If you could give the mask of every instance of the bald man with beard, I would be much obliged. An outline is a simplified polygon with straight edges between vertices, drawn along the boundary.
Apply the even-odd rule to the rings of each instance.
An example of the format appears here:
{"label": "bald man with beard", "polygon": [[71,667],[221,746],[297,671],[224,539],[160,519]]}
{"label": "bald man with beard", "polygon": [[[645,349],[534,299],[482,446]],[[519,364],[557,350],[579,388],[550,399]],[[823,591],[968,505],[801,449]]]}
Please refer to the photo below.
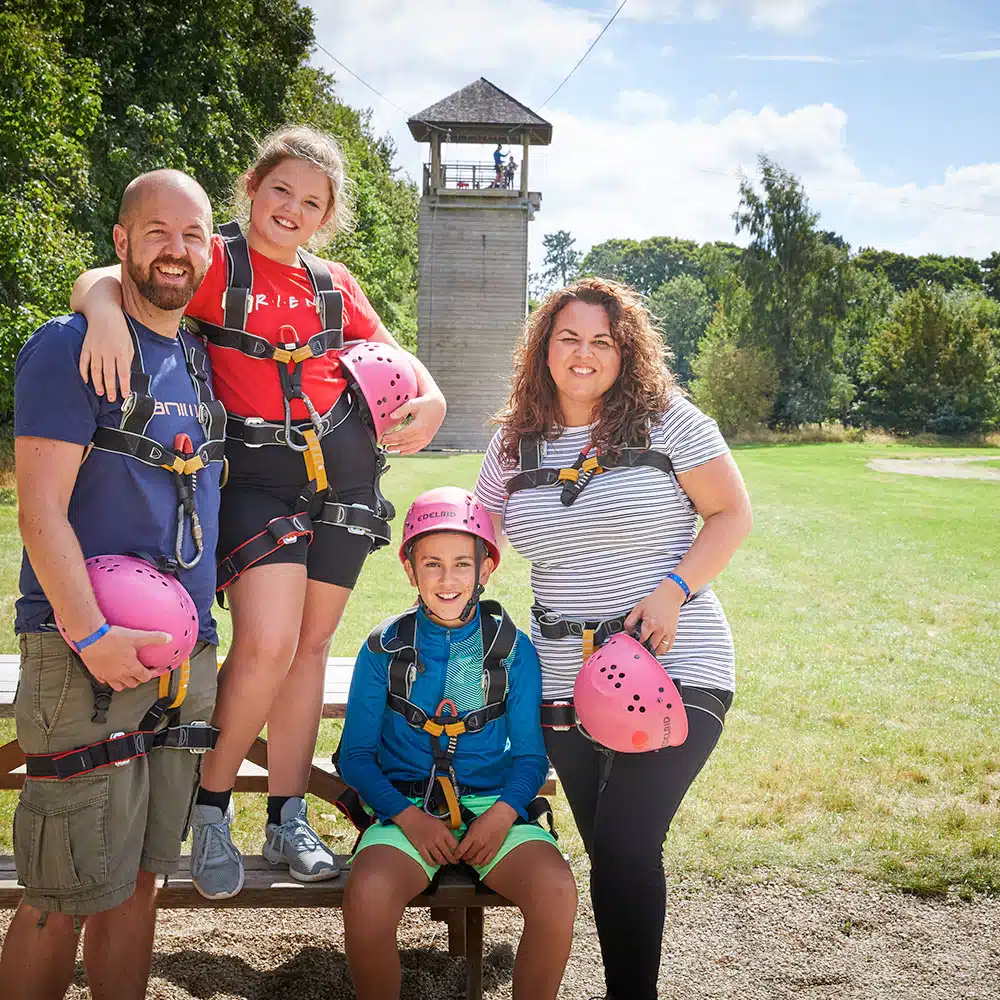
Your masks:
{"label": "bald man with beard", "polygon": [[[15,457],[23,556],[15,626],[22,654],[15,710],[18,740],[26,756],[28,773],[14,819],[15,862],[24,893],[0,955],[0,996],[7,1000],[59,1000],[72,982],[80,933],[89,986],[95,1000],[138,1000],[146,994],[155,922],[156,875],[176,870],[196,787],[199,757],[184,748],[205,743],[215,700],[217,635],[212,614],[224,413],[211,394],[207,357],[199,342],[181,328],[182,315],[208,268],[212,219],[208,197],[194,179],[167,169],[136,177],[123,196],[114,242],[121,264],[123,307],[151,399],[108,402],[79,378],[78,365],[87,322],[80,314],[49,320],[27,340],[18,357],[15,373]],[[161,696],[160,681],[137,659],[138,648],[171,640],[166,634],[120,628],[105,621],[91,587],[85,561],[89,556],[142,552],[176,575],[198,608],[198,632],[185,699],[157,724],[157,736],[176,734],[162,746],[135,738],[141,721]],[[177,454],[194,456],[183,478],[165,466]],[[141,404],[152,414],[143,427],[122,420]],[[188,507],[181,505],[181,478],[193,492]],[[145,382],[133,368],[133,392]],[[135,450],[136,434],[153,447]]]}

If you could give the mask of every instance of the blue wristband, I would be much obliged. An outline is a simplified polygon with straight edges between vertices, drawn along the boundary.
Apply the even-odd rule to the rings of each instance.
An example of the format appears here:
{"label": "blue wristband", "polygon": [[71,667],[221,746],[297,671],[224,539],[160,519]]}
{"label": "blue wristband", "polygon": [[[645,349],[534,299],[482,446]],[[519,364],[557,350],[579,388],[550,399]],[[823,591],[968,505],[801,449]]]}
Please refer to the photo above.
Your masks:
{"label": "blue wristband", "polygon": [[111,626],[105,621],[98,629],[86,637],[76,642],[70,642],[75,650],[79,652],[103,638],[110,630]]}
{"label": "blue wristband", "polygon": [[666,579],[672,580],[674,582],[681,588],[685,596],[685,602],[691,598],[691,592],[689,586],[678,574],[672,572],[667,575]]}

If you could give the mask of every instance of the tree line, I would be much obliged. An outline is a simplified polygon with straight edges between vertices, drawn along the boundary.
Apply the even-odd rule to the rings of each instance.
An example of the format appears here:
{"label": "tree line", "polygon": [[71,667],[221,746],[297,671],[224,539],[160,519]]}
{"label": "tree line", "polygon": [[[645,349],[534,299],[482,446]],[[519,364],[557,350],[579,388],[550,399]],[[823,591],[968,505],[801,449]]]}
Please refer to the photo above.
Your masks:
{"label": "tree line", "polygon": [[320,251],[347,264],[383,319],[404,344],[416,344],[417,190],[397,173],[392,142],[373,133],[369,112],[355,110],[338,100],[333,77],[307,64],[314,43],[313,12],[296,0],[190,0],[178,6],[133,0],[8,0],[0,8],[0,373],[0,421],[11,418],[14,362],[23,340],[46,318],[67,312],[70,285],[83,267],[113,260],[111,233],[123,187],[138,173],[163,166],[186,170],[206,187],[221,222],[238,177],[253,162],[256,140],[286,122],[310,124],[334,133],[344,151],[355,209],[355,229]]}
{"label": "tree line", "polygon": [[744,177],[734,218],[735,234],[747,240],[745,248],[726,242],[704,243],[670,237],[607,240],[582,253],[566,230],[544,236],[544,270],[532,278],[535,295],[569,276],[596,275],[628,283],[644,294],[665,339],[678,380],[729,434],[764,424],[782,429],[837,420],[851,427],[881,427],[899,433],[970,434],[1000,427],[1000,251],[984,259],[928,254],[918,257],[867,247],[855,253],[838,234],[822,229],[799,180],[773,160],[761,156],[757,183]]}

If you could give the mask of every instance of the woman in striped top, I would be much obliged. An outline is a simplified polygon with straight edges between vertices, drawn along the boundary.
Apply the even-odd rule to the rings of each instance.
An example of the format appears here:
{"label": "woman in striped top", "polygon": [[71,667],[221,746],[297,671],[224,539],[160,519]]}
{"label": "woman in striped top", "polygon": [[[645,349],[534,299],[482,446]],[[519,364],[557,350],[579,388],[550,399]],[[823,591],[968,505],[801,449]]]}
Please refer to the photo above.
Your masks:
{"label": "woman in striped top", "polygon": [[[662,342],[636,292],[611,282],[589,277],[553,293],[529,318],[515,353],[511,395],[485,457],[475,491],[516,549],[530,561],[534,602],[531,634],[542,666],[545,740],[591,861],[591,895],[604,964],[608,1000],[655,1000],[665,909],[662,851],[667,829],[684,795],[717,743],[734,690],[733,643],[721,604],[709,587],[751,528],[750,504],[740,473],[716,425],[677,389],[664,362]],[[623,627],[650,642],[666,672],[683,688],[690,731],[683,745],[645,753],[616,754],[592,742],[575,727],[552,728],[565,720],[551,704],[570,701],[586,647]],[[545,471],[577,467],[575,485]],[[601,458],[601,472],[582,464],[589,455]]]}

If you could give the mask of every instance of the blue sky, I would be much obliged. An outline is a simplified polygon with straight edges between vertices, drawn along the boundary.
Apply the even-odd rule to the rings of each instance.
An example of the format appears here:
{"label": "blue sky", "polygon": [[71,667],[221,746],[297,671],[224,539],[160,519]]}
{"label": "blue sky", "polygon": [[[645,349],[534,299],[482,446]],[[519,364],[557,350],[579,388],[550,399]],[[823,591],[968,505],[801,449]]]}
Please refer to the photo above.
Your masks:
{"label": "blue sky", "polygon": [[[536,249],[544,232],[569,228],[583,248],[613,236],[675,235],[697,239],[732,239],[739,170],[752,172],[758,152],[767,152],[800,176],[824,227],[839,231],[855,247],[873,245],[910,252],[985,254],[1000,247],[1000,131],[996,104],[1000,81],[1000,3],[983,0],[632,0],[551,105],[541,106],[600,30],[617,4],[542,0],[313,0],[320,43],[403,110],[412,114],[483,74],[554,123],[553,145],[532,154],[531,188],[543,191],[543,208],[532,229]],[[319,50],[315,61],[336,73],[344,99],[372,109],[375,129],[394,135],[402,168],[416,178],[426,151],[410,139],[401,112],[362,86]],[[487,153],[454,146],[454,159]]]}

